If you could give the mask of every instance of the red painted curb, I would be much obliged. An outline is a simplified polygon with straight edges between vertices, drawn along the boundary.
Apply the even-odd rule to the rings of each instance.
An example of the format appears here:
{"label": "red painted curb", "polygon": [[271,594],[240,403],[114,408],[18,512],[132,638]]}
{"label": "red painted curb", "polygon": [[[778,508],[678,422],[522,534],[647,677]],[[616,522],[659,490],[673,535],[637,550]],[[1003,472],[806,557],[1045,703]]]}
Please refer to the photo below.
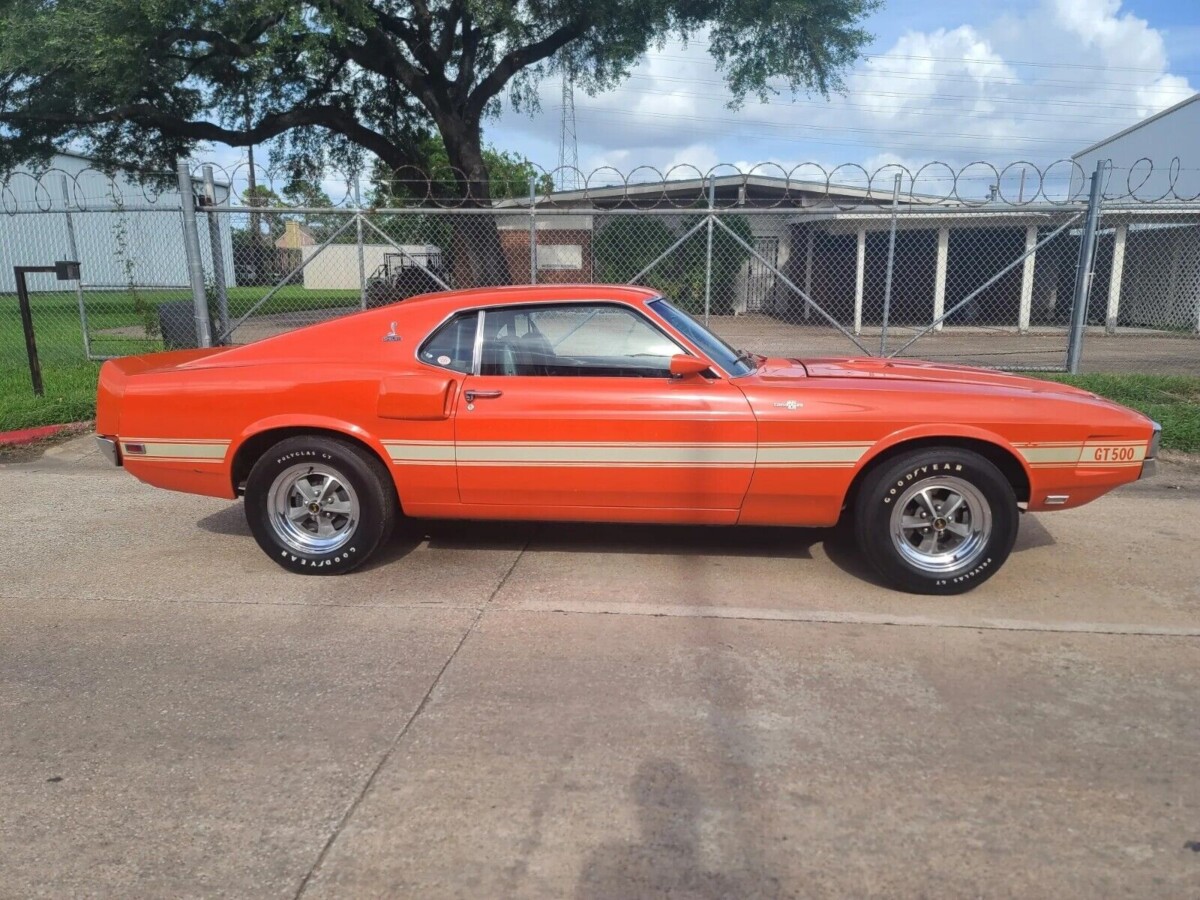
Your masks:
{"label": "red painted curb", "polygon": [[5,432],[0,432],[0,445],[17,446],[30,444],[43,439],[54,436],[65,429],[75,427],[85,423],[72,423],[68,424],[49,425]]}

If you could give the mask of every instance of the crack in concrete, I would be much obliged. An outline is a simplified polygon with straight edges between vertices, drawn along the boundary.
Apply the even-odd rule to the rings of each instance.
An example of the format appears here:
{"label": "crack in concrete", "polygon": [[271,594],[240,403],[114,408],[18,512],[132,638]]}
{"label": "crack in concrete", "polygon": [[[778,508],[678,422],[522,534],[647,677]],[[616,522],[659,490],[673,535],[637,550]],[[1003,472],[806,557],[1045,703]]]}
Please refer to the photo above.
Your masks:
{"label": "crack in concrete", "polygon": [[294,896],[298,900],[304,895],[313,877],[320,869],[332,848],[362,802],[369,793],[380,773],[394,752],[426,707],[449,667],[476,627],[493,599],[502,589],[524,555],[533,536],[532,532],[485,602],[480,608],[449,656],[436,675],[416,708],[390,743],[364,783],[362,788],[349,805],[330,834],[313,864],[303,877]]}
{"label": "crack in concrete", "polygon": [[799,624],[827,624],[987,630],[1020,632],[1162,637],[1200,637],[1200,627],[1142,624],[1057,621],[1044,622],[1005,619],[923,616],[902,616],[893,614],[763,608],[717,607],[607,602],[519,601],[507,606],[491,606],[493,600],[509,580],[517,564],[529,547],[528,541],[482,604],[396,603],[338,603],[319,601],[215,600],[195,598],[31,597],[0,596],[0,603],[58,602],[145,603],[222,606],[312,607],[317,608],[455,612],[476,612],[476,623],[484,611],[515,613],[596,615],[772,621]]}
{"label": "crack in concrete", "polygon": [[1146,625],[1142,624],[1072,622],[1042,622],[1006,619],[905,616],[886,614],[827,611],[793,611],[764,608],[713,607],[622,603],[578,603],[551,601],[523,601],[513,605],[495,608],[495,612],[520,612],[682,618],[696,618],[787,622],[803,624],[834,624],[986,630],[1028,632],[1171,637],[1200,637],[1200,627]]}

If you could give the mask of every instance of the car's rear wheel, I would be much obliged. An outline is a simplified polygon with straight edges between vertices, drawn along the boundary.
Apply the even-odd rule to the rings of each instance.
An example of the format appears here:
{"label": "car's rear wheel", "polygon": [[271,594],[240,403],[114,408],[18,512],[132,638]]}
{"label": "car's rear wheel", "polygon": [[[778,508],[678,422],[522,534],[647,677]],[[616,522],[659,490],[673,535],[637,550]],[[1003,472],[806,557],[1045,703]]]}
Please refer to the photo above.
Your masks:
{"label": "car's rear wheel", "polygon": [[868,473],[858,493],[854,513],[856,541],[868,562],[891,584],[914,593],[950,595],[966,592],[991,577],[1009,556],[1019,527],[1019,512],[1012,487],[997,467],[984,457],[967,449],[933,447],[902,453]]}
{"label": "car's rear wheel", "polygon": [[290,571],[306,574],[342,574],[364,563],[391,534],[398,511],[395,489],[383,464],[372,454],[346,441],[322,435],[290,437],[273,446],[255,463],[246,482],[245,498],[247,521],[259,545],[274,561]]}

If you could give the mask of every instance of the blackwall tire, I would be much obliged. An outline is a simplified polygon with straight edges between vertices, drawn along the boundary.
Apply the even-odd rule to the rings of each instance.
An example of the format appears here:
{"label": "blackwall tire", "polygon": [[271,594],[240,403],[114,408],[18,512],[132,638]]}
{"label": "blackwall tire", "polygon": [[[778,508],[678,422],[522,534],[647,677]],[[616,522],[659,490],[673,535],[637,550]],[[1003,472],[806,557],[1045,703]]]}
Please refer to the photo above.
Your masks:
{"label": "blackwall tire", "polygon": [[260,547],[278,564],[289,571],[304,574],[330,575],[347,573],[363,564],[391,536],[399,510],[394,484],[380,459],[350,442],[326,436],[293,436],[274,445],[256,461],[245,484],[245,510],[249,527]]}
{"label": "blackwall tire", "polygon": [[891,585],[910,593],[952,595],[967,592],[993,576],[1010,554],[1019,528],[1019,511],[1012,487],[999,469],[983,456],[966,449],[930,447],[903,453],[877,467],[867,475],[858,494],[854,511],[855,540],[868,563]]}

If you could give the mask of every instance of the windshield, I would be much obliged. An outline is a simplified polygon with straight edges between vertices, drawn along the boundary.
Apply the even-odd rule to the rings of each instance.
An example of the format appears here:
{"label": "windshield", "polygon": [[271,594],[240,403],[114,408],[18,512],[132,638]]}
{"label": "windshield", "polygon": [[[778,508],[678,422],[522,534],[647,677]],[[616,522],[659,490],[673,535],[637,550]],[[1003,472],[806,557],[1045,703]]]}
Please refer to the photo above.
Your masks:
{"label": "windshield", "polygon": [[747,374],[755,370],[756,364],[753,356],[735,350],[695,319],[663,298],[658,298],[647,304],[651,309],[694,344],[707,356],[733,377]]}

